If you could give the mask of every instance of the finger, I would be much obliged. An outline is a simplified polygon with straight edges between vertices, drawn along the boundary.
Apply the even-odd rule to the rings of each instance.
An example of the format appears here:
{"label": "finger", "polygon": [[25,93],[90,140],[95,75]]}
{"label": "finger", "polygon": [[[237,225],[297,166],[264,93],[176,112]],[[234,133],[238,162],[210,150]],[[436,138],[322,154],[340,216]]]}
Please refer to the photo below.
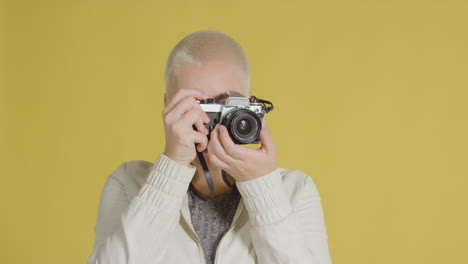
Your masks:
{"label": "finger", "polygon": [[219,135],[220,141],[224,149],[228,155],[236,159],[241,159],[242,155],[240,154],[242,146],[235,144],[232,140],[226,127],[220,124],[219,129]]}
{"label": "finger", "polygon": [[195,123],[194,125],[197,132],[199,132],[205,135],[208,135],[209,133],[208,128],[207,130],[203,123],[202,119],[198,119]]}
{"label": "finger", "polygon": [[179,124],[178,127],[185,127],[185,128],[189,127],[193,130],[192,125],[195,125],[196,130],[201,133],[204,133],[206,136],[208,133],[208,131],[203,124],[199,111],[192,109],[191,110],[185,113],[181,118],[179,122],[176,122]]}
{"label": "finger", "polygon": [[182,100],[181,100],[175,105],[174,105],[172,109],[169,109],[162,114],[166,114],[166,118],[170,123],[172,120],[176,120],[180,118],[185,112],[191,110],[189,109],[194,109],[200,112],[201,120],[202,118],[202,123],[209,123],[210,119],[206,113],[202,110],[200,105],[196,102],[194,98],[188,97],[187,97]]}
{"label": "finger", "polygon": [[[212,163],[215,167],[220,168],[227,168],[228,166],[227,162],[223,160],[223,159],[219,157],[219,151],[217,145],[217,141],[216,136],[214,139],[211,137],[208,143],[207,148],[208,151],[207,156],[208,158],[210,163]],[[212,132],[215,131],[214,129]]]}
{"label": "finger", "polygon": [[210,118],[208,116],[202,109],[199,103],[198,104],[194,98],[189,97],[185,99],[180,101],[173,111],[175,116],[179,116],[183,114],[186,111],[190,109],[194,109],[200,112],[201,117],[203,122],[206,123],[210,122]]}
{"label": "finger", "polygon": [[185,97],[183,98],[175,103],[175,104],[167,106],[165,110],[167,114],[167,115],[171,115],[178,116],[182,115],[184,112],[193,107],[193,104],[191,103],[196,103],[196,102],[195,98],[191,97]]}
{"label": "finger", "polygon": [[261,148],[259,149],[264,149],[268,151],[273,150],[275,150],[275,146],[273,141],[271,133],[268,127],[267,127],[265,119],[263,117],[262,122],[262,129],[260,133],[260,137],[259,138],[261,142]]}
{"label": "finger", "polygon": [[173,119],[177,119],[181,116],[187,111],[193,108],[194,109],[200,110],[200,112],[202,111],[199,105],[193,97],[185,97],[172,106],[167,106],[163,113],[164,114],[165,114],[167,118]]}
{"label": "finger", "polygon": [[212,132],[212,136],[208,143],[207,150],[208,148],[208,156],[209,162],[218,168],[224,168],[224,169],[229,167],[227,163],[221,158],[220,157],[219,142],[215,134],[217,133],[217,126],[216,125]]}
{"label": "finger", "polygon": [[213,153],[209,151],[207,157],[209,162],[215,167],[221,169],[228,169],[229,167],[229,165],[228,165],[219,158]]}
{"label": "finger", "polygon": [[197,99],[203,99],[204,97],[200,90],[193,89],[181,89],[173,96],[170,98],[166,108],[172,109],[179,101],[186,97],[191,97]]}
{"label": "finger", "polygon": [[211,152],[212,152],[217,155],[218,158],[227,163],[230,164],[235,161],[235,160],[226,153],[225,149],[221,143],[219,137],[219,131],[222,126],[218,124],[216,126],[211,133],[211,141],[210,139]]}
{"label": "finger", "polygon": [[192,132],[192,137],[194,140],[193,144],[197,144],[197,146],[196,147],[198,152],[202,152],[207,148],[208,140],[207,136],[195,131]]}
{"label": "finger", "polygon": [[200,104],[199,106],[202,112],[203,122],[206,124],[210,122],[211,120],[207,113],[201,109]]}

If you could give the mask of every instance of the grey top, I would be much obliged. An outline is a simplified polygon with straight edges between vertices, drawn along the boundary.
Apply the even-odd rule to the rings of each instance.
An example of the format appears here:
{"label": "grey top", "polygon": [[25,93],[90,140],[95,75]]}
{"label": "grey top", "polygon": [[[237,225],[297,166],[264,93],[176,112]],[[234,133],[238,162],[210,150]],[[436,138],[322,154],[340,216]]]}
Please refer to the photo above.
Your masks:
{"label": "grey top", "polygon": [[197,235],[201,241],[204,251],[206,262],[208,264],[213,264],[215,259],[216,250],[220,240],[230,226],[237,208],[241,196],[236,186],[232,189],[226,192],[216,195],[213,199],[209,199],[209,197],[199,192],[190,184],[188,191],[188,198],[191,217],[191,221]]}

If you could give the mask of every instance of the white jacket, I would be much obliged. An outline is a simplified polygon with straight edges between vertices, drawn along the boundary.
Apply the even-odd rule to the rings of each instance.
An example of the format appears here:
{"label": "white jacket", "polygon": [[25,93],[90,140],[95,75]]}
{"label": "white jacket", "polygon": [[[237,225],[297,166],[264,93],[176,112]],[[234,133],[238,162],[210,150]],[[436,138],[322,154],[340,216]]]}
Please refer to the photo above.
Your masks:
{"label": "white jacket", "polygon": [[[101,194],[96,225],[94,227],[96,237],[93,251],[88,260],[88,264],[118,264],[195,263],[204,264],[205,260],[202,246],[191,223],[187,192],[189,184],[195,172],[196,167],[182,165],[161,153],[153,164],[147,161],[131,161],[120,164],[108,177]],[[331,263],[328,246],[328,241],[320,197],[313,180],[304,172],[279,168],[270,173],[254,179],[236,183],[241,196],[232,224],[219,243],[216,253],[215,263],[220,264],[235,263],[250,264],[248,263],[281,264],[291,263],[326,264]]]}

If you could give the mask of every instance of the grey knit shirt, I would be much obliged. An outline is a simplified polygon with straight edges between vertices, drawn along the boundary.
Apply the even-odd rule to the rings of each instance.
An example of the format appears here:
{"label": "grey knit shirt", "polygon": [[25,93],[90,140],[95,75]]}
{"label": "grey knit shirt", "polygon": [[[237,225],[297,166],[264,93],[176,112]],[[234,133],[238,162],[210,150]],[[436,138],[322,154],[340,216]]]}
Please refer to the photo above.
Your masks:
{"label": "grey knit shirt", "polygon": [[232,189],[228,191],[215,196],[214,199],[209,199],[209,197],[199,192],[190,184],[188,191],[188,198],[191,216],[191,221],[197,235],[201,241],[204,251],[206,262],[208,264],[213,264],[215,259],[216,249],[222,237],[229,228],[233,219],[235,213],[241,196],[236,186]]}

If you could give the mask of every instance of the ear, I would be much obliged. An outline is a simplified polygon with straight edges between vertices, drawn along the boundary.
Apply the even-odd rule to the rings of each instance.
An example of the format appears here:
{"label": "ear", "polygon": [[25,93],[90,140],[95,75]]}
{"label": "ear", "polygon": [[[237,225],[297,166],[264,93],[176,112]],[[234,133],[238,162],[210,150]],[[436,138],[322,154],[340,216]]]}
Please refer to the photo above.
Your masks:
{"label": "ear", "polygon": [[163,98],[164,96],[164,107],[168,106],[167,105],[167,95],[165,92]]}
{"label": "ear", "polygon": [[248,98],[251,98],[252,94],[249,90]]}

